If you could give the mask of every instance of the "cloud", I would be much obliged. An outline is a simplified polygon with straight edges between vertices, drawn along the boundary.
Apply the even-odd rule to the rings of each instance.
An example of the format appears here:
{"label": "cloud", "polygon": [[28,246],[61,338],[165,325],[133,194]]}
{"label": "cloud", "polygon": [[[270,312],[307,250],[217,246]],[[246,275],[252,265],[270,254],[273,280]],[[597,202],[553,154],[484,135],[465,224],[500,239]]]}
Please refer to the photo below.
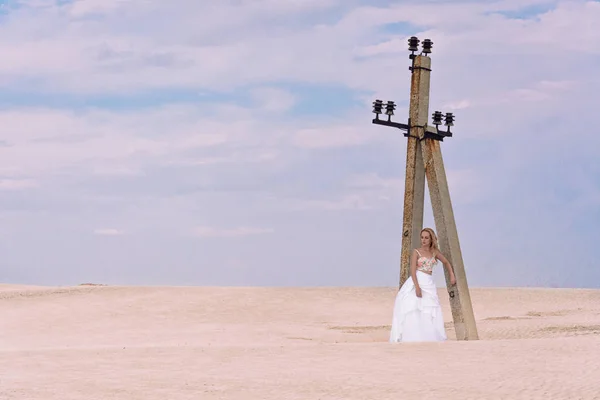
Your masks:
{"label": "cloud", "polygon": [[[592,221],[598,220],[600,138],[593,128],[600,81],[595,77],[600,60],[600,33],[593,24],[600,18],[600,3],[592,1],[495,0],[491,1],[388,1],[374,4],[364,1],[183,1],[177,5],[153,0],[63,1],[15,1],[0,14],[0,219],[0,234],[11,239],[2,262],[3,279],[45,283],[92,281],[172,284],[394,285],[397,279],[401,232],[406,140],[400,131],[371,124],[371,102],[376,98],[397,101],[396,121],[407,119],[410,80],[407,40],[412,35],[433,40],[430,111],[455,112],[454,136],[441,145],[470,285],[589,285],[598,275],[595,260],[565,272],[574,248],[600,241],[600,232]],[[119,241],[100,241],[88,234],[90,227],[119,226]],[[230,240],[201,240],[197,237],[237,238],[233,254]],[[426,226],[435,224],[426,198]]]}
{"label": "cloud", "polygon": [[125,0],[108,0],[104,1],[96,0],[77,0],[72,3],[68,9],[71,16],[76,17],[84,17],[90,15],[105,15],[117,12],[120,9],[130,6],[142,6],[149,3],[145,1]]}
{"label": "cloud", "polygon": [[[150,88],[181,87],[234,87],[223,79],[227,77],[234,85],[250,77],[267,77],[282,64],[287,65],[285,58],[290,51],[285,49],[284,41],[259,28],[273,20],[291,20],[304,13],[322,10],[336,5],[333,1],[311,2],[294,2],[284,6],[266,2],[234,4],[223,3],[220,7],[212,7],[209,3],[188,1],[182,8],[155,1],[135,1],[112,1],[100,3],[92,1],[68,2],[50,7],[24,7],[15,13],[0,30],[5,41],[0,41],[0,48],[6,51],[3,72],[15,77],[31,78],[42,74],[51,79],[42,79],[42,87],[80,92],[101,91],[120,92]],[[238,41],[244,37],[265,41],[263,49]],[[102,19],[100,23],[85,18],[92,14]],[[165,24],[165,19],[178,20],[178,24]],[[21,39],[20,46],[12,46],[16,37]],[[152,29],[138,23],[144,19]],[[282,33],[288,33],[291,28],[282,27]]]}
{"label": "cloud", "polygon": [[106,228],[102,229],[96,229],[94,230],[94,234],[102,236],[120,236],[124,234],[124,232],[120,230],[112,228]]}
{"label": "cloud", "polygon": [[403,189],[404,185],[404,181],[397,178],[384,178],[374,173],[370,173],[368,174],[362,174],[353,176],[348,179],[347,184],[349,187],[358,188],[366,188],[387,189],[391,189],[399,192]]}
{"label": "cloud", "polygon": [[471,106],[471,102],[468,100],[464,99],[459,101],[450,103],[443,106],[444,109],[451,111],[465,109]]}
{"label": "cloud", "polygon": [[143,163],[149,160],[164,160],[190,150],[223,144],[232,136],[239,135],[245,128],[242,122],[229,124],[197,115],[193,106],[173,106],[127,113],[117,111],[87,110],[77,113],[68,111],[47,109],[18,109],[0,112],[0,122],[4,127],[4,138],[11,145],[2,149],[3,156],[0,162],[0,170],[11,169],[24,174],[50,173],[84,163],[95,164],[98,171],[109,170],[129,173],[137,167],[118,163]]}
{"label": "cloud", "polygon": [[224,229],[216,228],[205,226],[201,226],[195,228],[193,232],[195,236],[202,237],[232,238],[239,237],[258,235],[273,233],[273,229],[252,227],[240,227],[228,229]]}
{"label": "cloud", "polygon": [[315,210],[338,211],[346,211],[350,210],[355,211],[371,210],[373,207],[369,205],[364,197],[360,195],[355,194],[344,196],[340,199],[330,200],[301,200],[292,203],[291,210]]}
{"label": "cloud", "polygon": [[35,180],[27,179],[0,179],[0,190],[6,190],[10,191],[17,190],[23,190],[39,186]]}
{"label": "cloud", "polygon": [[293,136],[292,143],[298,147],[316,149],[322,149],[336,147],[357,146],[365,144],[381,137],[381,135],[374,132],[352,126],[337,125],[339,126],[306,128],[298,130]]}
{"label": "cloud", "polygon": [[260,107],[266,111],[286,111],[292,108],[295,103],[295,97],[287,91],[276,88],[263,87],[255,89],[252,94],[254,98],[258,103]]}

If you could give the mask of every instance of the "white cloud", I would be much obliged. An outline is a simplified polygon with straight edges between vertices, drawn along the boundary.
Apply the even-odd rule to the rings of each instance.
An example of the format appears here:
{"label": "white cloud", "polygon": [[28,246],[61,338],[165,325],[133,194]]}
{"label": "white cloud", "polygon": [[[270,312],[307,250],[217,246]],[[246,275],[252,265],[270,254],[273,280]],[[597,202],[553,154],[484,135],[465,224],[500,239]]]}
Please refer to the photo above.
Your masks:
{"label": "white cloud", "polygon": [[[536,82],[528,87],[513,89],[506,92],[496,100],[499,102],[509,103],[513,105],[520,102],[546,102],[552,100],[557,100],[560,96],[564,96],[564,94],[575,89],[578,84],[573,81],[539,81],[541,82]],[[493,103],[493,101],[488,102]]]}
{"label": "white cloud", "polygon": [[27,179],[0,179],[0,190],[14,191],[15,190],[23,190],[36,187],[39,185],[35,180]]}
{"label": "white cloud", "polygon": [[97,166],[92,166],[90,171],[93,175],[102,176],[136,176],[143,175],[143,171],[139,167],[137,168],[134,166],[120,165],[112,163],[107,163],[105,164],[101,164]]}
{"label": "white cloud", "polygon": [[404,181],[398,178],[383,178],[375,173],[369,173],[367,174],[361,174],[350,177],[347,182],[347,186],[353,188],[382,189],[403,190],[404,185]]}
{"label": "white cloud", "polygon": [[475,204],[488,198],[492,195],[496,194],[496,190],[492,178],[486,177],[485,173],[479,172],[473,169],[447,169],[446,172],[448,185],[451,193],[451,200],[456,204]]}
{"label": "white cloud", "polygon": [[101,229],[96,229],[94,230],[94,234],[102,236],[120,236],[124,234],[124,231],[113,228],[103,228]]}
{"label": "white cloud", "polygon": [[[466,56],[516,54],[520,57],[537,54],[599,53],[599,34],[587,28],[600,16],[600,8],[596,2],[563,2],[554,10],[535,20],[514,20],[488,12],[518,9],[540,1],[480,3],[469,2],[421,4],[405,3],[391,7],[359,7],[346,14],[333,25],[320,24],[309,29],[291,23],[277,28],[264,22],[272,18],[290,18],[298,12],[313,12],[334,6],[336,2],[296,2],[275,7],[270,3],[241,3],[235,7],[228,3],[210,8],[207,2],[189,2],[174,8],[169,2],[148,1],[99,3],[86,1],[62,6],[62,9],[75,10],[120,7],[128,11],[105,14],[101,22],[88,23],[51,8],[34,12],[22,11],[0,29],[0,47],[5,61],[0,68],[0,74],[11,79],[4,82],[24,82],[18,78],[36,79],[39,88],[80,92],[123,92],[153,88],[203,88],[224,89],[243,84],[295,79],[307,82],[335,82],[367,90],[390,87],[397,90],[400,81],[384,78],[396,76],[406,50],[406,36],[376,34],[372,31],[382,24],[403,21],[420,26],[433,26],[437,28],[414,33],[434,37],[434,55],[440,63]],[[393,58],[369,57],[358,62],[353,58],[358,54],[372,56],[385,53]],[[577,64],[576,57],[564,61],[565,65]],[[141,20],[156,29],[142,28]],[[41,27],[47,32],[42,38],[38,37]],[[178,24],[166,23],[167,16]],[[580,37],[571,41],[567,37]]]}
{"label": "white cloud", "polygon": [[[251,244],[238,240],[235,255],[252,274],[242,283],[303,281],[321,284],[384,284],[395,281],[403,192],[406,142],[399,131],[370,124],[373,98],[398,101],[397,120],[406,119],[410,79],[405,39],[412,35],[434,39],[430,111],[456,111],[455,136],[442,144],[464,254],[479,282],[526,279],[510,270],[516,259],[533,267],[541,263],[535,248],[550,249],[539,271],[564,271],[566,245],[600,241],[599,232],[589,221],[597,219],[600,138],[592,128],[600,82],[597,78],[600,32],[594,25],[600,17],[600,4],[589,1],[391,1],[389,6],[358,6],[356,1],[183,1],[177,5],[151,0],[74,2],[32,1],[4,16],[0,29],[0,131],[0,178],[2,227],[13,239],[10,265],[30,266],[7,275],[44,278],[29,255],[32,245],[57,266],[97,257],[86,268],[103,270],[102,249],[79,232],[116,220],[128,230],[119,243],[127,242],[127,251],[117,255],[122,264],[114,276],[138,279],[151,264],[157,280],[174,276],[202,282],[217,275],[189,265],[233,265],[228,241],[216,241],[196,252],[203,243],[186,236],[192,215],[207,224],[192,232],[199,237],[255,237]],[[301,83],[303,98],[314,88],[330,116],[308,108],[294,88]],[[533,6],[549,9],[537,17],[511,18],[501,14]],[[345,267],[345,282],[335,270],[337,264]],[[285,273],[277,272],[283,258],[288,264]],[[78,271],[80,262],[62,276]],[[573,272],[563,282],[579,279]],[[350,94],[341,99],[338,88]]]}
{"label": "white cloud", "polygon": [[443,105],[445,106],[442,107],[449,112],[456,110],[460,110],[468,108],[471,106],[471,102],[468,100],[464,99],[459,101]]}
{"label": "white cloud", "polygon": [[206,226],[199,226],[194,229],[193,232],[194,235],[200,237],[234,238],[239,237],[259,235],[273,233],[275,230],[267,228],[251,227],[238,227],[229,229],[217,228]]}
{"label": "white cloud", "polygon": [[322,149],[338,147],[357,146],[362,145],[377,139],[381,138],[381,134],[365,127],[362,129],[355,126],[334,125],[334,126],[315,128],[307,128],[301,129],[295,132],[292,137],[292,143],[298,147],[314,149]]}
{"label": "white cloud", "polygon": [[332,200],[298,200],[290,202],[290,208],[293,210],[314,210],[337,211],[364,211],[373,209],[373,207],[363,195],[355,194],[348,194],[350,195],[345,195],[338,199]]}
{"label": "white cloud", "polygon": [[276,88],[271,88],[266,87],[255,89],[253,92],[254,99],[256,100],[260,108],[269,111],[277,112],[286,111],[293,107],[296,101],[295,96],[287,91]]}
{"label": "white cloud", "polygon": [[105,15],[109,13],[115,12],[120,8],[127,5],[134,5],[138,7],[142,6],[147,6],[150,2],[146,0],[92,0],[75,0],[68,8],[69,13],[74,17],[83,17],[92,14],[103,14]]}
{"label": "white cloud", "polygon": [[0,124],[6,127],[3,132],[4,139],[11,145],[1,149],[0,170],[13,170],[23,174],[43,174],[55,172],[83,163],[93,163],[96,171],[105,173],[110,170],[131,173],[131,168],[114,165],[125,160],[164,160],[190,150],[220,145],[243,135],[248,128],[241,122],[228,123],[202,117],[195,108],[183,107],[168,107],[128,113],[90,110],[78,113],[47,109],[19,109],[8,111],[0,111]]}

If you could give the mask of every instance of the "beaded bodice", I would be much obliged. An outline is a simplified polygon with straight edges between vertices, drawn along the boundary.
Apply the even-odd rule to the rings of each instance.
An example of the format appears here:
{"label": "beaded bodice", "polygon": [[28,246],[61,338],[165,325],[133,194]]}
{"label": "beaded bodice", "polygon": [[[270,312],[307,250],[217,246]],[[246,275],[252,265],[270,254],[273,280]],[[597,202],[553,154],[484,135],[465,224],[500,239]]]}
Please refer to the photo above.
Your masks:
{"label": "beaded bodice", "polygon": [[433,266],[437,263],[437,258],[436,260],[435,255],[430,258],[425,257],[421,256],[421,255],[418,250],[415,249],[415,250],[419,256],[417,260],[417,270],[420,271],[430,274],[431,274],[433,270]]}

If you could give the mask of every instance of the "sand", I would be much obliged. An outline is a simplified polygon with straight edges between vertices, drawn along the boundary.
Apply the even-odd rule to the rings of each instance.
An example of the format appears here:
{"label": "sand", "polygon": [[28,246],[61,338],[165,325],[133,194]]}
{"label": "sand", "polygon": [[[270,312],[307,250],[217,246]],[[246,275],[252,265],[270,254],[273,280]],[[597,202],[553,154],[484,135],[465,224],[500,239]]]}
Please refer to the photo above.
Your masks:
{"label": "sand", "polygon": [[84,286],[55,288],[0,285],[0,400],[140,399],[147,400],[210,399],[361,399],[600,399],[600,290],[550,289],[472,289],[471,294],[480,336],[478,341],[455,341],[446,291],[440,289],[449,340],[443,343],[389,344],[388,339],[395,288],[237,288]]}

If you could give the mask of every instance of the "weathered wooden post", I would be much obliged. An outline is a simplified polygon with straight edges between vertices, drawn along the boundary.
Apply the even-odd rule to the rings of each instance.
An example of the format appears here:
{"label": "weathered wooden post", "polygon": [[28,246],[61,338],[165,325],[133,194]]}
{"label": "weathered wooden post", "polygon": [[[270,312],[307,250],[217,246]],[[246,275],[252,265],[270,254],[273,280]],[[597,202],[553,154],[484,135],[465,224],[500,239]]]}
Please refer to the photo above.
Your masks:
{"label": "weathered wooden post", "polygon": [[402,240],[399,288],[407,280],[410,273],[410,259],[412,251],[415,247],[420,247],[420,233],[423,227],[425,180],[425,173],[422,155],[420,138],[424,136],[424,130],[428,119],[430,76],[430,57],[416,56],[413,59],[409,112],[409,129],[411,133],[407,141],[407,148],[405,182]]}
{"label": "weathered wooden post", "polygon": [[423,156],[426,166],[426,174],[440,249],[451,263],[453,267],[456,279],[456,286],[451,286],[448,274],[444,269],[456,336],[458,340],[477,340],[478,336],[462,255],[451,200],[439,141],[432,139],[426,139],[422,148]]}
{"label": "weathered wooden post", "polygon": [[372,123],[395,127],[405,131],[404,136],[408,137],[405,185],[400,280],[400,287],[409,276],[409,265],[412,249],[420,246],[420,233],[423,222],[424,196],[424,183],[426,175],[428,184],[440,249],[452,264],[457,281],[456,286],[451,285],[448,274],[445,275],[457,340],[478,340],[478,335],[465,270],[444,167],[440,144],[444,137],[452,137],[451,127],[454,123],[454,116],[450,113],[446,113],[445,118],[446,132],[439,129],[443,116],[438,110],[433,115],[433,127],[428,126],[431,61],[430,55],[433,42],[426,38],[421,45],[423,49],[421,55],[415,55],[420,41],[414,36],[409,39],[412,78],[411,83],[411,93],[408,125],[390,121],[396,105],[391,101],[387,101],[386,108],[387,121],[379,119],[384,104],[380,99],[373,102],[376,116]]}

